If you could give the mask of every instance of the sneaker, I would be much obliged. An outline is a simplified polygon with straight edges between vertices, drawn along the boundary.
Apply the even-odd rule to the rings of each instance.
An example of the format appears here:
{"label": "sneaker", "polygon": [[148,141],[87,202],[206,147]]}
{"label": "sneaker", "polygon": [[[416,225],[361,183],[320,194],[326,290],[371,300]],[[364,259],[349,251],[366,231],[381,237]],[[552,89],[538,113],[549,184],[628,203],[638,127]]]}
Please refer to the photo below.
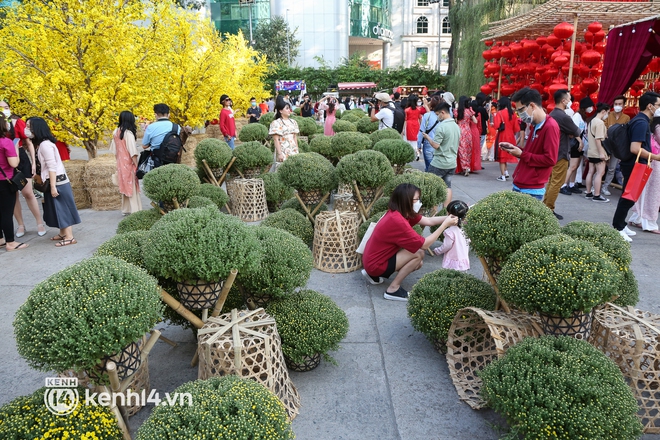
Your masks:
{"label": "sneaker", "polygon": [[384,295],[384,299],[392,300],[397,301],[408,301],[409,296],[407,291],[400,287],[397,291],[393,293],[385,292]]}
{"label": "sneaker", "polygon": [[574,193],[567,187],[562,187],[559,192],[562,194],[571,196]]}
{"label": "sneaker", "polygon": [[577,182],[575,186],[579,188],[586,188],[586,185],[581,182]]}
{"label": "sneaker", "polygon": [[505,171],[505,178],[510,178],[510,176],[508,172],[509,171]]}
{"label": "sneaker", "polygon": [[505,176],[501,176],[497,178],[496,179],[496,180],[504,182],[506,182],[506,178]]}
{"label": "sneaker", "polygon": [[625,230],[620,230],[622,231],[618,231],[622,238],[627,242],[632,242],[633,240],[623,231]]}
{"label": "sneaker", "polygon": [[604,203],[608,203],[610,200],[601,196],[602,195],[597,195],[599,196],[594,196],[592,197],[592,201],[597,202]]}
{"label": "sneaker", "polygon": [[606,189],[602,189],[601,194],[606,196],[610,196],[611,194],[611,192]]}
{"label": "sneaker", "polygon": [[622,231],[623,232],[627,235],[630,236],[635,236],[636,234],[636,232],[631,230],[626,226]]}
{"label": "sneaker", "polygon": [[592,198],[594,197],[592,192],[590,192],[584,195],[586,196],[584,197],[588,198]]}
{"label": "sneaker", "polygon": [[553,215],[559,220],[563,220],[564,217],[562,215],[558,214],[557,213],[553,211]]}
{"label": "sneaker", "polygon": [[384,278],[380,277],[376,278],[372,277],[367,273],[365,269],[362,269],[361,272],[363,276],[369,282],[373,285],[377,285],[382,283],[384,282]]}
{"label": "sneaker", "polygon": [[578,186],[572,186],[574,187],[569,187],[569,191],[574,194],[581,194],[584,192],[577,187]]}

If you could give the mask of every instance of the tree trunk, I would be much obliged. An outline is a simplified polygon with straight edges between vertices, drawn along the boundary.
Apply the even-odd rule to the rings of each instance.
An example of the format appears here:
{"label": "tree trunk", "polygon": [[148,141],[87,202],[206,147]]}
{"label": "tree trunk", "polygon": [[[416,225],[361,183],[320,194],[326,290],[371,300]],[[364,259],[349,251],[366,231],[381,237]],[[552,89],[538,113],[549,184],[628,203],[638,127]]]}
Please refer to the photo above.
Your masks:
{"label": "tree trunk", "polygon": [[88,153],[88,157],[90,160],[97,157],[97,141],[93,140],[87,140],[89,141],[84,141],[83,144]]}

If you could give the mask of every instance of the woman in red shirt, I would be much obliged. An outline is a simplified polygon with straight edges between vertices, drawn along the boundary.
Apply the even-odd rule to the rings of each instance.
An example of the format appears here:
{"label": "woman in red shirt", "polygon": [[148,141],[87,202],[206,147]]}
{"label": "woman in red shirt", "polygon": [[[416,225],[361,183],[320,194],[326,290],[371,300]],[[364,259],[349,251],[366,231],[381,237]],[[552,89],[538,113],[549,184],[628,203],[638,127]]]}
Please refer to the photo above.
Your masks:
{"label": "woman in red shirt", "polygon": [[[457,224],[458,218],[453,216],[424,217],[418,213],[422,205],[420,201],[421,192],[419,188],[411,184],[404,183],[396,187],[391,196],[386,214],[380,219],[366,245],[363,255],[363,275],[372,284],[379,284],[396,272],[398,273],[384,294],[384,299],[403,301],[408,301],[408,292],[401,287],[403,280],[411,273],[421,268],[423,264],[424,251],[437,241],[442,232],[448,227]],[[417,224],[423,227],[441,225],[434,233],[425,238],[417,234],[412,228]]]}
{"label": "woman in red shirt", "polygon": [[421,150],[417,149],[418,139],[418,134],[422,117],[426,112],[424,105],[419,105],[418,100],[418,96],[415,94],[411,94],[408,98],[409,106],[405,108],[406,129],[405,134],[407,141],[416,152],[416,161],[420,159]]}
{"label": "woman in red shirt", "polygon": [[[498,132],[499,136],[498,142],[507,142],[517,146],[516,136],[520,131],[520,126],[518,117],[513,110],[510,99],[506,97],[501,97],[498,103],[498,111],[494,118],[493,125]],[[507,163],[517,163],[518,159],[506,151],[498,148],[494,153],[498,155],[498,161],[500,165],[501,176],[496,179],[504,182],[509,176],[507,169]]]}

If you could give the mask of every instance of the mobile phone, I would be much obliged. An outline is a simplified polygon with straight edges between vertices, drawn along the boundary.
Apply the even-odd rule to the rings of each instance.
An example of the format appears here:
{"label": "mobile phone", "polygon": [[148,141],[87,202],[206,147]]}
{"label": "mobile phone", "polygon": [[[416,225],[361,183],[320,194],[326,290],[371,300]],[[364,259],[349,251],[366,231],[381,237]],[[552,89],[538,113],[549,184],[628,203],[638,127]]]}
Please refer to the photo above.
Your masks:
{"label": "mobile phone", "polygon": [[513,149],[513,146],[508,145],[510,144],[500,143],[499,147],[506,150],[510,150]]}

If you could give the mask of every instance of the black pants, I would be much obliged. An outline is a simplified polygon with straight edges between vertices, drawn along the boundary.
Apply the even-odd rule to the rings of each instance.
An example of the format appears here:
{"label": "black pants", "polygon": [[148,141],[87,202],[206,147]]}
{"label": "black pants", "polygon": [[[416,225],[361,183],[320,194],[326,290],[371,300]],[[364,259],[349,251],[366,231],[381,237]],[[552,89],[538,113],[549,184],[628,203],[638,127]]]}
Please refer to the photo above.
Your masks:
{"label": "black pants", "polygon": [[13,242],[15,239],[14,234],[13,213],[17,192],[11,184],[6,180],[0,180],[0,225],[6,242]]}
{"label": "black pants", "polygon": [[[613,227],[619,231],[623,230],[626,226],[626,218],[630,209],[634,206],[635,202],[621,197],[618,202],[612,222]],[[635,163],[628,164],[620,163],[620,168],[623,176],[622,195],[625,190],[633,169]]]}

